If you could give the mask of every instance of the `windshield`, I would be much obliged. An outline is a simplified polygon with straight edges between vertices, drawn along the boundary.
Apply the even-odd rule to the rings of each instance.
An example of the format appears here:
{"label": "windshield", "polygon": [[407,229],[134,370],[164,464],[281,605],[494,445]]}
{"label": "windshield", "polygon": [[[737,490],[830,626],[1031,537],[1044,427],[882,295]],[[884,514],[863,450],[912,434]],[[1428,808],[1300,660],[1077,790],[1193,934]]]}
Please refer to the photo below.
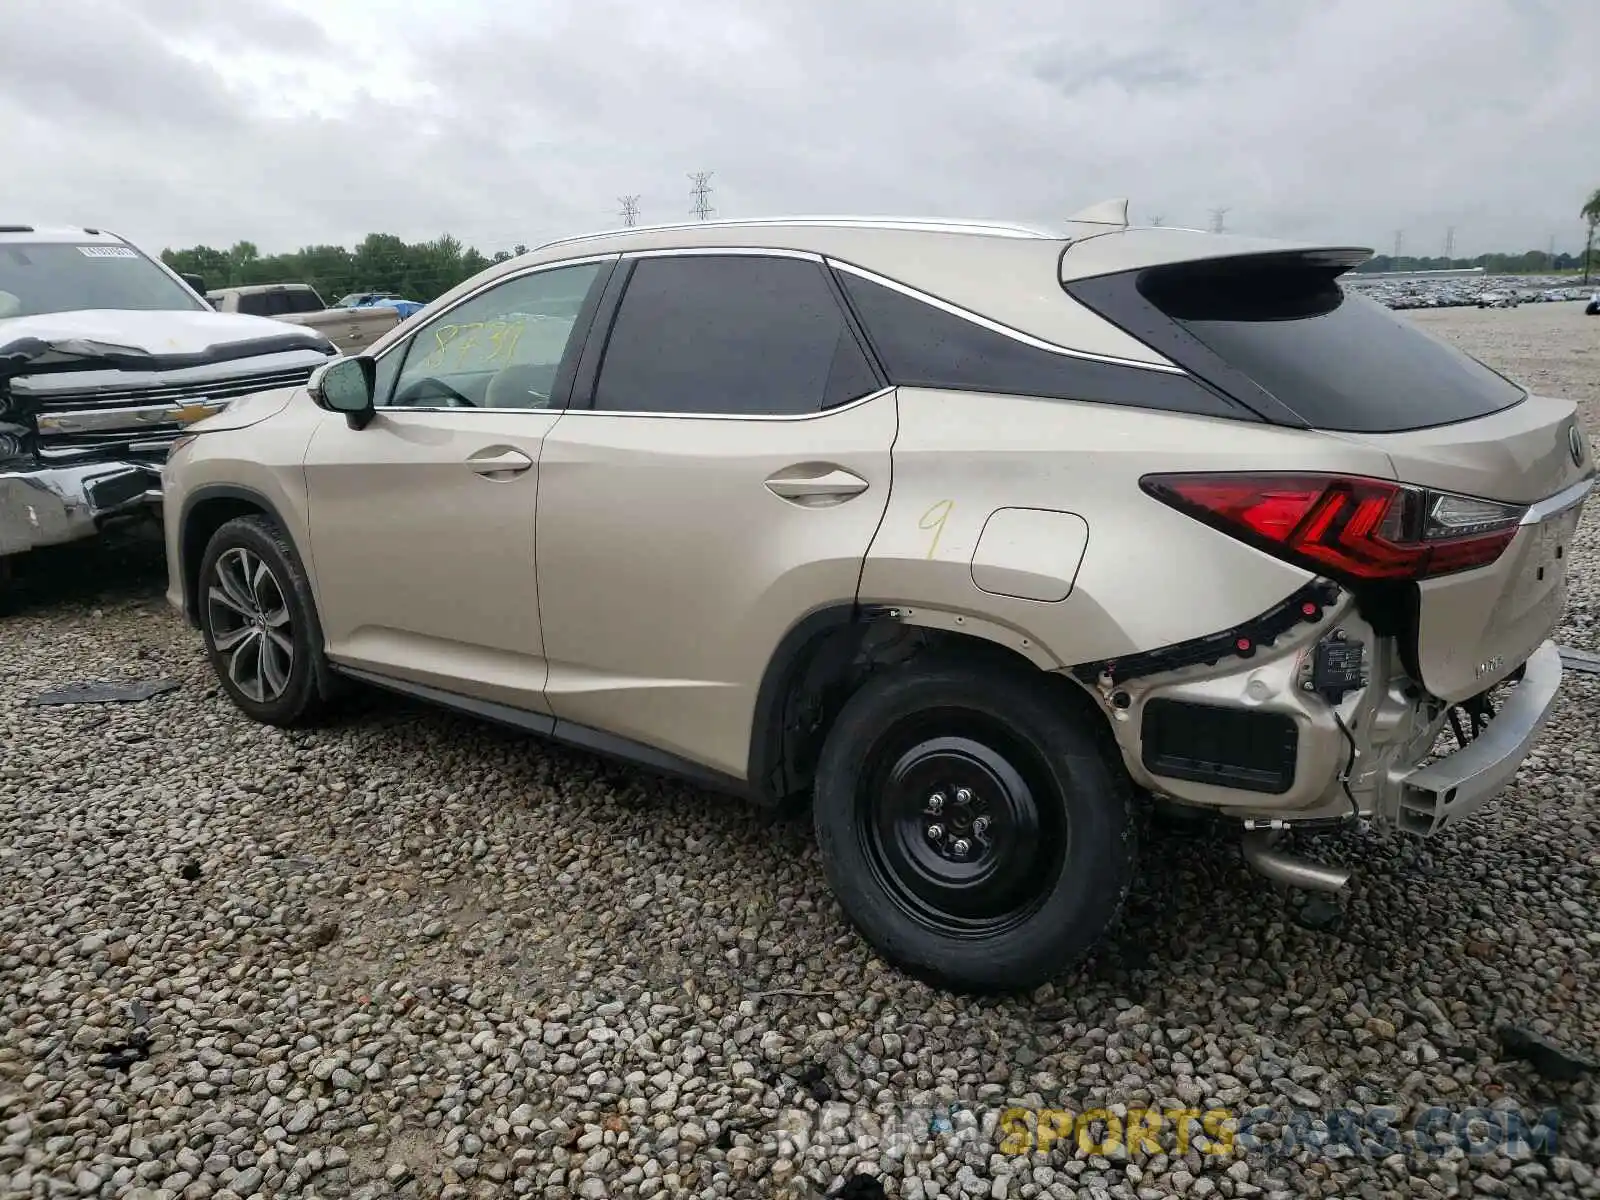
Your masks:
{"label": "windshield", "polygon": [[86,310],[193,311],[204,307],[202,302],[148,258],[129,246],[112,244],[78,245],[67,243],[0,243],[0,318]]}

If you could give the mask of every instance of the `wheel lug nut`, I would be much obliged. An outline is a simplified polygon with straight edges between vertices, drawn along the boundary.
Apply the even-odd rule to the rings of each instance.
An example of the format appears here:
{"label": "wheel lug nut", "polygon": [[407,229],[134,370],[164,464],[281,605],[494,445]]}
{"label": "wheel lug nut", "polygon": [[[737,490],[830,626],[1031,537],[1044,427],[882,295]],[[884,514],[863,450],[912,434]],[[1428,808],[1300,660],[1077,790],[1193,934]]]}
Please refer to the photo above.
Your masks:
{"label": "wheel lug nut", "polygon": [[927,837],[932,841],[939,841],[945,836],[945,830],[943,826],[939,824],[933,824],[927,828]]}
{"label": "wheel lug nut", "polygon": [[964,787],[958,789],[956,793],[956,801],[958,805],[966,806],[972,802],[973,796],[972,792],[968,789]]}
{"label": "wheel lug nut", "polygon": [[959,838],[954,843],[952,847],[953,853],[959,857],[965,857],[970,851],[971,847],[969,841],[964,838]]}
{"label": "wheel lug nut", "polygon": [[988,817],[980,816],[973,822],[973,832],[976,836],[981,837],[986,834],[990,826],[990,821]]}
{"label": "wheel lug nut", "polygon": [[931,814],[936,815],[942,812],[946,801],[945,795],[941,792],[935,792],[928,798],[927,805],[927,811]]}

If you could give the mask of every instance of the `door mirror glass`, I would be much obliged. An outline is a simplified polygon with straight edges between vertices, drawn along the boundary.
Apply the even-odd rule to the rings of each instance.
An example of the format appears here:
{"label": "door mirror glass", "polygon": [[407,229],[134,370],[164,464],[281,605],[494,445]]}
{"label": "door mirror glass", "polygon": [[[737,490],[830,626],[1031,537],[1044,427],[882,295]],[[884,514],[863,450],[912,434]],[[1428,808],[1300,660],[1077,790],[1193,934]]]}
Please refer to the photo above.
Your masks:
{"label": "door mirror glass", "polygon": [[345,414],[353,428],[359,428],[367,422],[374,410],[375,363],[370,357],[359,356],[338,359],[318,369],[308,384],[308,389],[314,401],[325,410]]}

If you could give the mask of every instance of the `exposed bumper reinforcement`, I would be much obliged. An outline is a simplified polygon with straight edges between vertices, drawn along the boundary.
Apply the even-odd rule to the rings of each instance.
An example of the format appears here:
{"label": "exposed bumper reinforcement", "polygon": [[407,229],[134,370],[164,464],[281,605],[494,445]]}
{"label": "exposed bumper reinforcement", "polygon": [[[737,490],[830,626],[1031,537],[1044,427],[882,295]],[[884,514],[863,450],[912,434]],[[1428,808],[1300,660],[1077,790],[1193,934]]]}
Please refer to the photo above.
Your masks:
{"label": "exposed bumper reinforcement", "polygon": [[134,513],[161,503],[161,485],[159,467],[140,463],[117,462],[57,468],[16,470],[0,470],[0,556],[16,554],[40,547],[61,544],[94,536],[105,519]]}
{"label": "exposed bumper reinforcement", "polygon": [[1487,725],[1469,745],[1400,777],[1399,827],[1409,832],[1426,838],[1472,814],[1499,793],[1512,778],[1539,737],[1555,703],[1564,670],[1556,643],[1546,640],[1527,661],[1524,674]]}

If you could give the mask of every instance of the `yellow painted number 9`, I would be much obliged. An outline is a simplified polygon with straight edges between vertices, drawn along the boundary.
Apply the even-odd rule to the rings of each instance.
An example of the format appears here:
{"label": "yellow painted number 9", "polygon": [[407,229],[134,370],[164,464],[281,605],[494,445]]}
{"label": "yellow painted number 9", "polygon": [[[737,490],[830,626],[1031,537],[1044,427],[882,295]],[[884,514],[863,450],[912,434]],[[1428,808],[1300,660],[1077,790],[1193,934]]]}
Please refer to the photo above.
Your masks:
{"label": "yellow painted number 9", "polygon": [[935,554],[946,523],[953,506],[953,500],[946,499],[933,504],[922,516],[919,521],[919,529],[926,531],[932,530],[933,534],[926,557],[931,560]]}

